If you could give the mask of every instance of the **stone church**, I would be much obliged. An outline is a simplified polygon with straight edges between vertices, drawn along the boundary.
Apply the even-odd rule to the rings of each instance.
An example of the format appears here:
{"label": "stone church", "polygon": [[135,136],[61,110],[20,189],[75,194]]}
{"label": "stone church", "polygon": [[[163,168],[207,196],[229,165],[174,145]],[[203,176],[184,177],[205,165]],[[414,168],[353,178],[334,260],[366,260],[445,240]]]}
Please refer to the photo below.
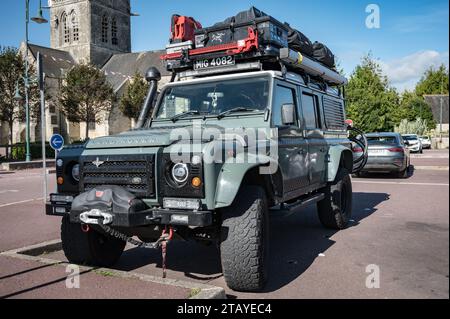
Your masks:
{"label": "stone church", "polygon": [[[119,98],[124,92],[131,79],[136,72],[143,74],[151,66],[156,66],[160,71],[162,75],[161,85],[169,80],[170,75],[166,70],[159,58],[163,51],[131,52],[131,21],[130,0],[49,0],[50,12],[49,24],[50,30],[51,48],[29,44],[29,51],[28,60],[35,64],[38,51],[43,57],[47,100],[46,101],[46,128],[47,140],[53,133],[60,133],[70,142],[85,139],[85,125],[89,125],[89,137],[94,137],[113,134],[130,129],[132,125],[132,121],[122,115],[117,102],[112,106],[111,112],[102,115],[98,123],[70,123],[59,110],[56,97],[65,74],[70,68],[79,63],[91,63],[103,71]],[[23,142],[25,138],[25,123],[14,123],[13,142]],[[32,141],[40,140],[40,124],[34,119],[31,124],[30,135]],[[3,124],[3,128],[0,133],[0,144],[6,144],[8,131]],[[25,44],[21,43],[20,52],[25,55]]]}

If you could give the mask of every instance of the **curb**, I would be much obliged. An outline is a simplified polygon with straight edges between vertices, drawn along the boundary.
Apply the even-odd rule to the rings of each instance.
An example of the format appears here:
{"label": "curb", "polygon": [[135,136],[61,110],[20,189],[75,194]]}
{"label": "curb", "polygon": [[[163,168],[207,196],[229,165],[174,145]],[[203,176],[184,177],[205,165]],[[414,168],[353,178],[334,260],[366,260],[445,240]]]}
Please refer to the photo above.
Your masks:
{"label": "curb", "polygon": [[[31,169],[38,168],[42,168],[43,164],[43,160],[36,160],[38,161],[22,162],[5,162],[1,164],[3,169],[7,171],[13,171]],[[46,160],[46,166],[50,168],[51,167],[55,167],[55,161],[54,159],[52,160]]]}
{"label": "curb", "polygon": [[443,171],[447,171],[449,170],[449,166],[414,166],[414,170],[432,170]]}
{"label": "curb", "polygon": [[[226,299],[226,296],[224,288],[214,286],[205,284],[191,282],[182,280],[163,278],[134,272],[130,272],[108,268],[101,268],[79,265],[80,269],[84,271],[92,270],[95,272],[106,272],[110,273],[114,276],[122,278],[129,278],[166,285],[173,286],[180,288],[195,290],[199,290],[199,292],[187,299]],[[25,260],[34,261],[46,264],[64,266],[69,262],[40,257],[40,255],[60,250],[62,246],[61,240],[57,239],[56,240],[46,241],[41,243],[7,251],[1,252],[0,256],[5,256]]]}

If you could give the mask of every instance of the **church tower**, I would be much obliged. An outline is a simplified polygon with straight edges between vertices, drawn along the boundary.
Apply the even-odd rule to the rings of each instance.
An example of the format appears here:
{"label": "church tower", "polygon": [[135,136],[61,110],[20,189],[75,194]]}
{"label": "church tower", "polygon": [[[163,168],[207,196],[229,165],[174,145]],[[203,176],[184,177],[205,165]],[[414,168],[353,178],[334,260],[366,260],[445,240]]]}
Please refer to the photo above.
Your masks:
{"label": "church tower", "polygon": [[49,0],[50,9],[51,39],[51,47],[57,49],[70,52],[76,61],[80,63],[91,63],[100,67],[114,54],[131,52],[130,0]]}

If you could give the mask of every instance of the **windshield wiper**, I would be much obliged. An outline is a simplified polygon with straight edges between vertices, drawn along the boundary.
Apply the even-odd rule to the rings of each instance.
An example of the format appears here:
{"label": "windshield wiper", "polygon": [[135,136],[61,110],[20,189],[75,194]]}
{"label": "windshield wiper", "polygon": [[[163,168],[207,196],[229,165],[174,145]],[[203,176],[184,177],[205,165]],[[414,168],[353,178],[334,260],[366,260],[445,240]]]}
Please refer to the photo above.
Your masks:
{"label": "windshield wiper", "polygon": [[217,115],[217,118],[220,119],[224,117],[228,114],[236,112],[256,111],[258,110],[256,109],[244,107],[236,107],[222,112]]}
{"label": "windshield wiper", "polygon": [[171,121],[175,122],[179,119],[185,116],[190,115],[198,115],[201,113],[197,110],[191,110],[189,111],[183,112],[179,114],[175,115],[170,118]]}

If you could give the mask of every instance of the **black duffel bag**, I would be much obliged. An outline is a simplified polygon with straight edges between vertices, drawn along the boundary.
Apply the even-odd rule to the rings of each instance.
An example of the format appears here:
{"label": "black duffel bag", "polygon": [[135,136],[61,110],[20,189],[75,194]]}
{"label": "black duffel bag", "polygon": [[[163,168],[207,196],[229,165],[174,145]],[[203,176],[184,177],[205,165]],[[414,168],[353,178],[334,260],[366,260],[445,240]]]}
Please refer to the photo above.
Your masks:
{"label": "black duffel bag", "polygon": [[334,55],[330,49],[322,43],[316,41],[316,42],[313,43],[313,58],[318,61],[322,63],[328,67],[333,68],[335,67],[335,59]]}
{"label": "black duffel bag", "polygon": [[286,26],[288,30],[288,46],[293,50],[300,52],[305,55],[312,57],[313,57],[313,53],[314,51],[312,42],[304,34],[297,30],[293,28],[287,23],[285,23]]}

